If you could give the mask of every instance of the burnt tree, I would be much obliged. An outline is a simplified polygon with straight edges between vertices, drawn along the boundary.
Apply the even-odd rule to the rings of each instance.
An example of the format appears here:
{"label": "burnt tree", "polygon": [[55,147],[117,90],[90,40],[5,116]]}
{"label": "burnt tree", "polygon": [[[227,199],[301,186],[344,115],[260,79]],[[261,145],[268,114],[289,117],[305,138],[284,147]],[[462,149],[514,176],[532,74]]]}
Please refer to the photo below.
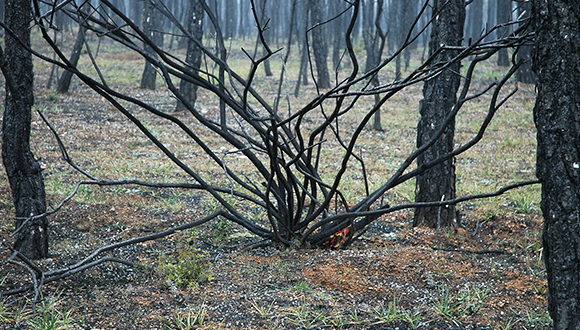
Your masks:
{"label": "burnt tree", "polygon": [[[518,60],[524,61],[521,67],[516,74],[517,81],[530,84],[535,82],[535,75],[532,70],[531,55],[533,46],[529,44],[522,44],[517,50],[517,56]],[[531,9],[532,6],[530,1],[526,1],[519,4],[518,10],[520,18],[525,20],[523,23],[523,25],[530,23],[528,21],[530,17]]]}
{"label": "burnt tree", "polygon": [[[497,0],[496,15],[497,13],[497,24],[499,25],[508,23],[510,21],[511,13],[511,0]],[[507,48],[502,48],[498,53],[498,62],[497,62],[499,66],[509,66],[510,63]],[[509,32],[509,27],[501,27],[497,29],[497,38],[499,39],[508,37]]]}
{"label": "burnt tree", "polygon": [[[187,18],[187,31],[189,35],[187,38],[187,47],[186,62],[191,70],[195,72],[200,69],[203,53],[201,47],[202,47],[203,27],[203,17],[204,15],[203,8],[199,0],[189,0],[189,6]],[[189,81],[182,79],[180,82],[180,91],[188,102],[177,101],[177,111],[186,109],[185,103],[191,106],[195,105],[197,98],[197,85]]]}
{"label": "burnt tree", "polygon": [[[420,119],[417,130],[417,148],[429,142],[436,131],[445,123],[445,119],[456,103],[456,93],[460,84],[460,62],[456,61],[436,77],[425,82],[423,92],[424,98],[420,103]],[[432,67],[436,67],[442,63],[447,63],[457,55],[457,51],[444,48],[448,46],[460,46],[462,42],[465,17],[465,5],[463,0],[455,0],[449,1],[435,0],[433,10],[434,18],[429,49],[430,56],[436,54],[433,60]],[[455,160],[451,158],[437,165],[417,176],[415,202],[428,202],[450,200],[455,198]],[[453,226],[455,222],[455,208],[453,204],[445,207],[425,207],[415,209],[414,226],[424,225],[433,228],[438,228],[442,226]],[[435,143],[416,159],[419,167],[450,152],[454,149],[454,141],[455,121],[451,120],[443,133]]]}
{"label": "burnt tree", "polygon": [[[80,58],[81,52],[85,41],[87,29],[83,24],[79,24],[79,28],[77,36],[72,52],[70,59],[70,63],[71,67],[76,67]],[[68,93],[72,79],[73,75],[72,71],[66,69],[62,74],[58,82],[56,91],[59,93]]]}
{"label": "burnt tree", "polygon": [[[159,10],[157,8],[156,0],[149,0],[144,2],[143,7],[143,30],[144,32],[152,43],[157,46],[161,46],[163,41],[163,36],[160,31],[160,28],[162,21]],[[156,87],[156,73],[155,66],[147,59],[142,76],[140,87],[144,89],[149,89],[154,90]],[[157,57],[153,49],[152,45],[146,42],[144,45],[144,50],[152,54],[153,59]]]}
{"label": "burnt tree", "polygon": [[16,218],[15,225],[16,230],[14,248],[29,258],[38,259],[48,257],[48,219],[43,215],[46,211],[45,187],[40,165],[30,150],[31,109],[34,103],[33,86],[33,66],[31,54],[27,49],[30,44],[30,38],[31,2],[27,0],[7,0],[6,5],[5,22],[10,31],[5,33],[5,56],[2,60],[2,71],[6,80],[6,93],[5,106],[2,129],[3,133],[2,154],[4,166],[7,174],[12,192]]}
{"label": "burnt tree", "polygon": [[579,60],[580,50],[580,7],[574,2],[556,0],[554,1],[535,1],[532,16],[536,36],[533,59],[534,63],[534,70],[537,75],[537,96],[534,113],[537,130],[537,175],[542,184],[542,198],[541,207],[544,218],[543,245],[548,284],[548,308],[556,330],[580,328],[580,252],[580,167],[580,82]]}
{"label": "burnt tree", "polygon": [[324,89],[331,88],[330,79],[327,62],[328,52],[328,46],[324,36],[323,25],[319,25],[323,20],[323,8],[321,0],[309,0],[309,7],[311,18],[311,23],[313,27],[311,31],[312,37],[312,50],[314,57],[317,75],[317,83],[320,88]]}
{"label": "burnt tree", "polygon": [[[363,2],[363,15],[365,18],[363,21],[363,29],[364,27],[363,38],[367,57],[365,66],[366,72],[368,72],[379,66],[382,59],[382,55],[388,34],[381,28],[380,22],[383,10],[384,0],[380,0],[376,3],[377,9],[374,8],[374,1]],[[375,114],[373,121],[373,129],[379,131],[383,131],[381,124],[381,113],[379,109]],[[380,85],[380,81],[378,75],[374,75],[371,79],[371,85],[376,88]],[[380,97],[377,93],[375,96],[375,104],[380,103]],[[401,57],[397,57],[397,63],[399,63]]]}

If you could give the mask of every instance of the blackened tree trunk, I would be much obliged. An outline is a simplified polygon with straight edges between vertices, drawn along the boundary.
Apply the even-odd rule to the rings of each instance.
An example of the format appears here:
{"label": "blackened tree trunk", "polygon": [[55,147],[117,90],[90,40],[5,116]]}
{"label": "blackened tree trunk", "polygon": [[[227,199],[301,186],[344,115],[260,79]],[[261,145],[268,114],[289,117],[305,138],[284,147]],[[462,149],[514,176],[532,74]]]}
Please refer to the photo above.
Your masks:
{"label": "blackened tree trunk", "polygon": [[391,54],[395,51],[396,47],[399,47],[399,43],[400,37],[399,38],[401,16],[400,18],[400,9],[402,5],[402,1],[391,1],[388,10],[388,29],[389,33],[388,40],[388,50]]}
{"label": "blackened tree trunk", "polygon": [[[511,12],[511,0],[498,0],[497,5],[497,24],[504,24],[510,22]],[[504,47],[498,51],[498,66],[509,66],[510,62],[508,54],[508,49]],[[497,38],[507,38],[509,30],[506,26],[501,28],[497,29]]]}
{"label": "blackened tree trunk", "polygon": [[[199,70],[202,58],[202,50],[198,45],[202,45],[203,31],[203,17],[204,15],[203,8],[199,0],[189,0],[189,6],[187,20],[187,25],[188,31],[193,39],[188,37],[187,47],[186,62],[189,66],[191,70]],[[197,87],[196,85],[185,80],[181,80],[180,85],[180,90],[187,102],[193,107],[195,104],[197,97]],[[178,101],[177,106],[177,110],[184,110],[185,106],[182,102]]]}
{"label": "blackened tree trunk", "polygon": [[[531,56],[532,50],[532,45],[525,44],[520,46],[517,52],[517,56],[518,60],[525,61],[516,73],[516,77],[517,81],[530,84],[535,82],[535,75],[532,70]],[[521,3],[520,2],[518,9],[519,13],[518,17],[522,19],[530,19],[531,8],[532,6],[530,1],[526,1]],[[527,24],[525,21],[523,24]]]}
{"label": "blackened tree trunk", "polygon": [[[417,0],[407,0],[402,2],[402,15],[401,26],[399,36],[399,45],[402,45],[404,43],[407,36],[412,27],[417,15],[417,9],[418,4]],[[410,64],[411,50],[416,49],[416,44],[414,43],[404,48],[403,54],[405,62],[405,70],[407,70]]]}
{"label": "blackened tree trunk", "polygon": [[[338,70],[340,67],[341,58],[341,54],[345,47],[345,34],[342,28],[348,24],[345,18],[345,14],[333,20],[331,24],[333,33],[330,34],[332,38],[333,43],[332,50],[332,63],[334,68]],[[340,1],[329,7],[330,17],[334,17],[340,14],[344,9],[344,2]]]}
{"label": "blackened tree trunk", "polygon": [[548,307],[554,330],[573,329],[580,329],[580,164],[580,73],[579,67],[580,45],[580,6],[575,2],[561,0],[545,1],[535,0],[532,12],[532,20],[536,36],[533,59],[533,68],[537,75],[537,98],[534,110],[535,122],[537,130],[537,175],[542,183],[542,198],[541,207],[544,218],[543,247],[548,283]]}
{"label": "blackened tree trunk", "polygon": [[[447,115],[452,109],[456,101],[456,95],[460,82],[460,63],[456,62],[438,76],[425,82],[423,93],[425,98],[420,102],[420,118],[417,135],[417,146],[420,147],[429,141],[436,130],[438,130]],[[459,46],[462,42],[465,17],[465,6],[463,0],[435,0],[433,9],[434,19],[429,49],[431,55],[443,45],[450,46]],[[417,177],[416,190],[416,202],[438,201],[454,199],[456,195],[455,190],[455,166],[453,158],[435,166]],[[413,226],[424,225],[433,228],[455,225],[455,206],[442,207],[416,208]],[[438,158],[453,150],[455,124],[453,120],[438,140],[422,154],[417,159],[418,166]],[[444,50],[436,58],[434,64],[447,62],[456,55],[458,51]]]}
{"label": "blackened tree trunk", "polygon": [[[327,64],[328,50],[328,46],[324,36],[323,26],[321,25],[311,30],[312,36],[312,48],[315,61],[317,76],[317,82],[319,87],[325,89],[330,88],[330,78]],[[311,16],[311,21],[312,25],[320,24],[323,20],[323,9],[321,0],[309,0]]]}
{"label": "blackened tree trunk", "polygon": [[[386,34],[382,29],[380,25],[380,21],[383,10],[384,0],[378,0],[375,7],[374,0],[363,1],[363,29],[364,27],[363,38],[367,57],[365,66],[366,72],[368,72],[379,66],[386,41]],[[381,113],[378,109],[373,119],[373,129],[379,131],[383,131],[381,123]],[[376,75],[371,78],[371,85],[374,87],[378,87],[380,83],[378,75]],[[375,106],[379,103],[381,98],[379,94],[375,94]]]}
{"label": "blackened tree trunk", "polygon": [[[157,0],[147,0],[143,5],[143,31],[154,44],[158,46],[161,46],[163,42],[163,36],[160,31],[162,22],[160,12],[157,8]],[[156,87],[156,70],[152,63],[146,61],[141,81],[140,88],[154,90]],[[146,43],[144,49],[148,52],[155,58],[157,57],[151,46]]]}
{"label": "blackened tree trunk", "polygon": [[[80,58],[81,53],[85,40],[87,28],[80,24],[76,41],[69,61],[72,67],[76,67]],[[72,71],[65,70],[62,74],[58,82],[56,91],[59,93],[67,93],[69,90],[71,82],[73,75]]]}
{"label": "blackened tree trunk", "polygon": [[308,85],[308,57],[307,36],[306,28],[309,22],[308,17],[309,15],[308,4],[300,0],[297,5],[299,8],[297,11],[298,15],[297,15],[295,24],[297,33],[297,37],[300,51],[300,56],[301,58],[299,72],[294,94],[296,97],[299,95],[300,85]]}
{"label": "blackened tree trunk", "polygon": [[224,19],[225,23],[225,38],[235,38],[237,17],[236,13],[237,5],[236,6],[237,1],[233,0],[221,0],[225,5],[225,9],[224,13],[225,15]]}
{"label": "blackened tree trunk", "polygon": [[[262,28],[269,18],[269,14],[267,8],[267,0],[262,0],[261,6],[261,22]],[[268,28],[263,32],[264,40],[269,46],[271,39],[271,35],[272,25],[268,23]],[[272,72],[269,60],[265,60],[264,63],[265,76],[273,76],[273,72]],[[263,48],[263,56],[267,56],[267,51],[265,47],[261,47]]]}
{"label": "blackened tree trunk", "polygon": [[4,60],[2,64],[2,70],[6,80],[6,92],[5,107],[2,127],[3,131],[2,156],[12,192],[16,218],[15,225],[17,232],[15,239],[14,248],[29,258],[38,259],[48,257],[48,221],[45,216],[31,221],[26,220],[32,216],[44,214],[46,210],[45,189],[40,165],[31,152],[29,139],[31,123],[31,109],[34,102],[33,87],[33,66],[31,54],[22,46],[20,42],[30,45],[30,36],[31,2],[27,0],[6,0],[5,22],[14,33],[14,38],[6,32],[5,47],[6,51]]}

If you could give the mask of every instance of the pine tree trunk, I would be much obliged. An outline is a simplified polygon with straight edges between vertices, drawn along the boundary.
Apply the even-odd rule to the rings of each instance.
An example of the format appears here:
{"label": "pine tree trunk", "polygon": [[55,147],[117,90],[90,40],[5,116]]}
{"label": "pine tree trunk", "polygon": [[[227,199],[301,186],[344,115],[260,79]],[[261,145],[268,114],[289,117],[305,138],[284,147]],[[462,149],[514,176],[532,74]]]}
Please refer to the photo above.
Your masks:
{"label": "pine tree trunk", "polygon": [[[323,26],[318,26],[311,31],[312,35],[312,47],[315,61],[317,76],[317,82],[319,87],[323,89],[330,88],[330,79],[327,62],[328,52],[328,47],[324,37]],[[323,21],[323,8],[320,0],[310,0],[311,21],[312,25],[318,24]]]}
{"label": "pine tree trunk", "polygon": [[[510,22],[511,10],[511,0],[498,0],[497,5],[497,24],[504,24]],[[508,49],[504,47],[499,50],[498,55],[498,66],[510,66],[510,60],[508,54]],[[505,27],[497,29],[497,39],[507,38],[509,33],[509,28]]]}
{"label": "pine tree trunk", "polygon": [[[517,55],[518,60],[525,61],[516,73],[516,77],[517,81],[530,84],[535,82],[536,77],[532,70],[532,64],[531,60],[532,56],[532,45],[523,45],[518,48]],[[519,6],[519,13],[518,17],[521,17],[521,19],[530,19],[531,7],[532,9],[531,3],[526,1],[527,2],[522,2]]]}
{"label": "pine tree trunk", "polygon": [[532,12],[532,19],[536,36],[534,52],[534,70],[537,75],[537,97],[534,112],[537,134],[537,175],[542,183],[542,198],[541,207],[544,218],[543,247],[548,283],[548,306],[554,330],[573,329],[580,329],[580,123],[580,37],[580,8],[577,3],[563,0],[545,1],[535,0]]}
{"label": "pine tree trunk", "polygon": [[[425,82],[423,93],[424,97],[420,104],[420,110],[421,118],[418,125],[417,140],[417,146],[420,147],[429,141],[436,130],[438,130],[447,114],[451,111],[456,101],[456,95],[460,82],[460,76],[456,73],[460,71],[460,63],[456,62],[438,76]],[[429,49],[431,55],[442,45],[456,46],[461,45],[465,18],[465,8],[463,0],[452,0],[448,2],[444,0],[435,0],[433,12],[437,17],[434,22]],[[428,170],[417,177],[416,190],[416,202],[449,200],[455,198],[455,168],[454,159],[450,159]],[[455,206],[442,207],[416,208],[413,226],[424,225],[433,228],[455,225]],[[455,125],[454,121],[452,121],[437,142],[417,158],[418,166],[436,159],[453,150]],[[440,53],[435,60],[435,64],[448,61],[456,55],[456,51],[447,50]],[[440,11],[441,6],[445,6]]]}
{"label": "pine tree trunk", "polygon": [[3,72],[6,78],[7,89],[3,122],[3,136],[2,153],[3,161],[11,187],[16,219],[15,226],[18,231],[15,237],[14,248],[30,258],[35,259],[43,258],[48,256],[48,219],[44,217],[31,221],[25,221],[29,217],[46,213],[45,189],[40,165],[30,150],[30,144],[31,108],[34,103],[33,86],[33,66],[31,54],[19,42],[30,44],[30,24],[31,2],[27,0],[7,0],[6,5],[5,21],[10,29],[15,33],[19,43],[6,32],[5,47],[5,63],[3,63]]}
{"label": "pine tree trunk", "polygon": [[[196,41],[200,44],[202,43],[203,33],[203,18],[204,14],[202,5],[200,4],[199,0],[188,0],[190,7],[188,11],[187,22],[188,32],[193,36],[194,40],[188,38],[187,45],[186,63],[191,67],[191,70],[197,70],[201,67],[202,53],[202,49],[197,45]],[[193,108],[197,99],[197,86],[190,82],[181,79],[180,86],[180,90],[187,102]],[[178,101],[177,104],[177,111],[184,110],[185,106],[182,102]]]}
{"label": "pine tree trunk", "polygon": [[[161,19],[159,10],[157,8],[156,0],[146,0],[143,6],[143,31],[154,44],[158,46],[161,46],[163,42],[163,35],[159,32],[161,27]],[[141,81],[140,88],[154,90],[156,87],[156,70],[152,63],[147,61],[144,68]],[[144,46],[145,51],[149,52],[154,58],[158,58],[150,45],[146,44]]]}
{"label": "pine tree trunk", "polygon": [[[80,24],[76,41],[71,55],[70,62],[72,67],[76,67],[80,58],[81,53],[85,40],[87,28]],[[72,71],[65,70],[62,74],[58,82],[56,91],[59,93],[68,93],[73,75]]]}

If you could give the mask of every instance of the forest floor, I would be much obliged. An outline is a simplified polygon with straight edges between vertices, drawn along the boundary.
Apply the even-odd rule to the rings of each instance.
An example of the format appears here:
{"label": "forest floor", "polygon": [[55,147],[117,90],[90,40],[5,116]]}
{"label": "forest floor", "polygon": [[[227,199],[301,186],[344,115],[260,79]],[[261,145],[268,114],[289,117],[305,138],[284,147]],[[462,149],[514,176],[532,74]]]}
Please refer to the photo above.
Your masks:
{"label": "forest floor", "polygon": [[[238,227],[221,220],[164,239],[121,248],[109,254],[143,266],[135,268],[117,264],[101,265],[42,287],[44,304],[33,306],[28,295],[0,297],[0,327],[7,329],[39,329],[45,319],[64,328],[95,329],[186,329],[190,328],[223,329],[549,329],[550,319],[547,312],[547,288],[541,245],[542,218],[529,194],[460,205],[463,228],[441,231],[411,227],[413,212],[405,211],[386,215],[375,221],[353,245],[341,250],[301,249],[273,246],[244,249],[259,241]],[[38,262],[42,268],[53,269],[63,267],[81,259],[99,247],[133,237],[146,235],[203,217],[217,207],[206,196],[169,189],[154,190],[129,186],[103,188],[83,187],[75,198],[50,218],[50,258]],[[77,164],[99,177],[116,178],[183,179],[183,175],[110,106],[83,86],[75,83],[69,95],[56,95],[46,87],[50,67],[39,65],[41,72],[37,74],[37,105],[60,134]],[[520,121],[508,118],[499,124],[509,132],[491,130],[493,148],[485,145],[457,162],[469,169],[482,158],[491,159],[495,176],[522,179],[533,174],[533,142],[529,142],[530,129],[514,129],[511,125]],[[49,206],[55,207],[83,177],[64,163],[51,132],[36,113],[33,119],[32,148],[44,165]],[[168,269],[179,253],[193,262],[187,267],[202,269],[205,280],[180,287],[168,277]],[[9,250],[1,249],[1,292],[30,283],[29,274],[20,266],[4,263],[10,256]],[[10,245],[13,214],[7,178],[0,178],[0,240]],[[413,146],[415,113],[407,127],[394,133],[368,133],[370,137],[393,138],[387,143],[398,153],[406,148],[391,146],[396,142]],[[155,93],[132,89],[129,93],[162,108],[174,107],[173,101],[161,87]],[[171,129],[149,117],[147,124],[163,137],[172,139]],[[510,161],[518,169],[513,171],[503,164],[501,158],[519,152],[527,153],[527,158],[516,155]],[[415,95],[403,100],[408,112],[414,112],[419,98]],[[214,109],[217,101],[202,94],[198,102],[209,109]],[[389,197],[408,199],[413,190],[409,188]],[[529,104],[533,98],[528,88],[518,105]],[[508,134],[529,133],[520,141]],[[461,187],[465,188],[470,178],[461,175]],[[474,132],[458,127],[458,135]],[[478,174],[472,181],[485,187]],[[174,145],[191,143],[170,139]],[[141,62],[134,71],[137,76],[142,66]],[[123,61],[135,59],[128,54]]]}
{"label": "forest floor", "polygon": [[[479,227],[439,233],[410,227],[411,213],[401,213],[386,217],[374,223],[366,234],[352,246],[343,250],[300,250],[272,247],[252,249],[241,253],[236,252],[250,244],[249,239],[231,238],[230,245],[215,246],[209,239],[212,228],[199,228],[195,246],[209,254],[211,265],[207,266],[212,279],[189,288],[168,285],[159,266],[161,257],[181,248],[185,233],[173,239],[131,246],[111,254],[145,266],[152,270],[142,270],[114,264],[99,266],[43,288],[46,298],[57,300],[48,313],[76,329],[188,329],[183,325],[189,322],[206,329],[396,329],[550,329],[546,309],[546,285],[538,240],[542,220],[536,216],[512,216],[489,219]],[[55,215],[51,223],[53,251],[50,259],[41,262],[42,267],[51,269],[72,263],[94,248],[89,242],[100,236],[137,236],[158,228],[154,223],[183,223],[191,216],[159,212],[152,212],[123,205],[72,205]],[[34,320],[29,302],[22,298],[5,298],[21,323],[14,321],[0,323],[7,329],[27,329],[24,320]],[[7,291],[31,280],[18,266],[5,265],[0,276],[7,276],[2,288]],[[6,261],[10,254],[5,250],[0,257]],[[119,228],[119,221],[127,223],[128,228]],[[2,239],[7,239],[7,231],[2,229]],[[58,248],[67,240],[68,249]]]}

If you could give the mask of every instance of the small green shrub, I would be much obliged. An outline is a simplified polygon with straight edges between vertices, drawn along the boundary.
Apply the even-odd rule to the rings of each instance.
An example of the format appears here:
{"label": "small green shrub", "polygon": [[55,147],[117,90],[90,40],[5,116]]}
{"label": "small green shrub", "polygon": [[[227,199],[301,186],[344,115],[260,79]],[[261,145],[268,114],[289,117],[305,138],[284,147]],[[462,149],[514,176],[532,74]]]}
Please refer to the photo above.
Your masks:
{"label": "small green shrub", "polygon": [[162,256],[160,259],[159,268],[165,279],[165,283],[169,286],[175,286],[183,288],[192,288],[198,286],[199,283],[210,281],[213,279],[210,268],[212,264],[209,260],[209,252],[204,252],[195,247],[197,233],[194,231],[190,231],[186,238],[178,243],[178,253],[177,257],[168,257]]}

